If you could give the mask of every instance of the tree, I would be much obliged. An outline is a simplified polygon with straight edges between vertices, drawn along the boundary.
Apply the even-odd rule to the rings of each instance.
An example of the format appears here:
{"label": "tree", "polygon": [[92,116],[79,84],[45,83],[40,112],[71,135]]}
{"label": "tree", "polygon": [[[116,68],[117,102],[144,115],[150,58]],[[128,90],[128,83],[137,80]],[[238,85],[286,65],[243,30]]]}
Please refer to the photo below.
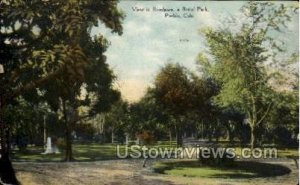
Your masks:
{"label": "tree", "polygon": [[277,105],[273,106],[268,117],[266,118],[266,122],[265,129],[270,132],[265,134],[267,139],[271,142],[278,144],[282,146],[297,146],[298,144],[297,142],[299,130],[299,126],[298,122],[299,116],[299,106],[298,102],[299,94],[297,90],[290,92],[284,92],[278,93],[276,99]]}
{"label": "tree", "polygon": [[[47,105],[43,103],[36,104],[31,102],[26,101],[25,99],[20,97],[16,99],[14,103],[7,106],[3,111],[3,118],[4,122],[9,122],[8,128],[9,132],[9,137],[11,139],[10,143],[18,146],[21,151],[26,149],[26,144],[30,143],[33,144],[43,146],[43,135],[44,123],[46,116],[50,116],[51,114],[48,109]],[[21,141],[26,137],[26,141]],[[42,134],[36,134],[40,132]]]}
{"label": "tree", "polygon": [[[227,131],[228,135],[229,142],[232,144],[233,144],[234,138],[238,136],[240,132],[246,132],[246,130],[241,130],[241,124],[243,124],[244,118],[245,116],[240,112],[235,110],[235,109],[226,108],[220,110],[220,115],[219,117],[222,123],[222,127],[223,125]],[[242,138],[239,139],[242,140]]]}
{"label": "tree", "polygon": [[[122,30],[121,22],[124,15],[117,9],[117,1],[80,1],[78,0],[64,1],[14,1],[7,0],[0,3],[1,10],[0,13],[1,33],[0,40],[0,53],[1,63],[4,67],[6,72],[1,77],[1,111],[7,105],[16,97],[26,92],[37,93],[37,88],[62,74],[68,74],[70,79],[77,79],[84,75],[83,69],[89,65],[89,57],[78,41],[84,35],[89,35],[92,26],[97,26],[99,20],[114,32],[121,34]],[[11,166],[6,148],[4,135],[2,132],[1,137],[1,146],[0,173],[1,181],[5,183],[18,184]],[[1,120],[1,128],[6,126]]]}
{"label": "tree", "polygon": [[192,102],[190,98],[192,95],[191,89],[192,89],[191,85],[191,81],[188,75],[187,69],[183,67],[178,64],[168,64],[163,67],[156,77],[154,84],[154,92],[156,100],[161,104],[166,111],[176,119],[176,123],[174,126],[176,131],[177,141],[177,145],[182,145],[182,136],[183,122],[183,118],[185,114],[192,106]]}
{"label": "tree", "polygon": [[[92,117],[102,112],[107,111],[112,103],[118,100],[120,96],[118,91],[114,90],[112,86],[112,83],[115,77],[106,62],[104,54],[108,46],[106,41],[102,36],[98,37],[90,38],[89,35],[82,35],[79,42],[81,47],[89,57],[89,65],[82,69],[83,75],[79,78],[70,78],[70,74],[67,73],[62,75],[46,85],[41,87],[45,99],[54,111],[60,110],[63,116],[63,121],[65,129],[65,137],[66,145],[65,160],[69,161],[73,160],[72,151],[72,138],[71,134],[74,128],[76,123],[84,118]],[[78,110],[84,106],[86,110],[84,115],[79,115]]]}
{"label": "tree", "polygon": [[209,55],[199,54],[198,62],[201,64],[204,74],[213,78],[221,87],[220,93],[215,98],[215,102],[222,107],[231,107],[246,114],[248,122],[251,128],[251,149],[256,145],[256,133],[258,125],[261,124],[269,113],[271,106],[274,104],[273,97],[274,92],[270,85],[268,80],[269,76],[266,70],[266,63],[274,57],[283,49],[280,46],[272,37],[271,32],[281,31],[285,25],[285,23],[291,19],[290,15],[291,10],[283,5],[278,6],[270,3],[249,2],[241,9],[246,18],[246,20],[238,31],[227,28],[222,28],[214,30],[210,28],[202,30],[207,42],[210,53]]}
{"label": "tree", "polygon": [[164,67],[163,67],[156,77],[154,84],[154,88],[152,90],[157,104],[159,104],[166,114],[169,114],[170,118],[176,122],[172,125],[176,131],[177,141],[178,145],[182,145],[182,134],[185,124],[191,115],[199,114],[203,120],[213,109],[213,107],[211,104],[211,97],[217,92],[217,88],[213,82],[209,79],[202,78],[197,76],[178,64],[168,64]]}
{"label": "tree", "polygon": [[105,122],[107,128],[108,126],[111,134],[111,143],[113,144],[116,140],[116,134],[119,130],[120,131],[124,134],[124,132],[129,132],[131,129],[131,125],[129,121],[129,106],[127,102],[122,100],[118,100],[120,101],[114,103],[110,111],[104,114],[106,119]]}
{"label": "tree", "polygon": [[133,103],[130,107],[130,111],[132,124],[136,123],[135,124],[135,128],[138,128],[135,134],[140,133],[146,133],[150,134],[156,138],[154,139],[166,139],[165,134],[169,134],[170,141],[172,141],[172,123],[170,120],[171,116],[167,114],[160,103],[156,101],[153,90],[149,88],[146,93],[139,102],[135,103]]}

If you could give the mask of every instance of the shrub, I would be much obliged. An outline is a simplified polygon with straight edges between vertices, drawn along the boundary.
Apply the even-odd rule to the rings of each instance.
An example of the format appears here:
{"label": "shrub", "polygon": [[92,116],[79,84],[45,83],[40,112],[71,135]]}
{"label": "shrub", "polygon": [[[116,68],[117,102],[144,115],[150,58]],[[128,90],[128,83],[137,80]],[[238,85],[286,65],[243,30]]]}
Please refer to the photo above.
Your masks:
{"label": "shrub", "polygon": [[144,131],[141,133],[137,134],[137,137],[145,144],[150,144],[154,143],[155,140],[152,134],[148,131]]}

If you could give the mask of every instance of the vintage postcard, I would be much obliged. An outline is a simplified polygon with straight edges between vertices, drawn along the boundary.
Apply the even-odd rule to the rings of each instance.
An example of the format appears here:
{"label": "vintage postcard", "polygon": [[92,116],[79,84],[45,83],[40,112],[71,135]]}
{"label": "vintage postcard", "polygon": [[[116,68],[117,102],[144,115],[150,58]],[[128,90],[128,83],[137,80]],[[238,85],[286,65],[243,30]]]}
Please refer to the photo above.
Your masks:
{"label": "vintage postcard", "polygon": [[82,184],[93,185],[188,185],[270,185],[277,184],[292,185],[299,184],[299,1],[133,1],[101,0],[33,0],[29,1],[13,0],[2,0],[0,6],[0,184],[47,185]]}

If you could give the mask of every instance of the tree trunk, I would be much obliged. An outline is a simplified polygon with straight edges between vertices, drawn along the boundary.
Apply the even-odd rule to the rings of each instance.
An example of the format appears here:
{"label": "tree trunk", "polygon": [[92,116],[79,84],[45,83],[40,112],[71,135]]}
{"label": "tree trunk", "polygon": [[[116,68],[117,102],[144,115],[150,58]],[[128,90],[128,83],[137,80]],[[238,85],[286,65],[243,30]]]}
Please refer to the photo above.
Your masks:
{"label": "tree trunk", "polygon": [[65,157],[65,161],[71,161],[75,159],[73,159],[72,148],[72,140],[70,130],[68,127],[66,130],[66,150]]}
{"label": "tree trunk", "polygon": [[[1,136],[0,141],[1,139],[1,145],[0,150],[1,148],[0,157],[0,184],[3,183],[17,185],[20,183],[17,180],[12,164],[9,157],[9,152],[7,144],[7,142],[5,142],[5,135],[2,129]],[[5,124],[1,124],[2,127]]]}
{"label": "tree trunk", "polygon": [[209,129],[208,129],[210,133],[209,132],[208,138],[210,143],[212,141],[213,129],[212,131],[211,125],[209,125]]}
{"label": "tree trunk", "polygon": [[127,133],[125,133],[125,144],[128,145],[129,143],[129,134]]}
{"label": "tree trunk", "polygon": [[68,120],[65,121],[68,121],[64,124],[66,124],[65,136],[66,146],[65,157],[65,161],[67,161],[68,162],[73,160],[72,149],[72,138],[71,134],[70,123],[69,124]]}
{"label": "tree trunk", "polygon": [[[0,118],[0,184],[5,184],[3,183],[9,184],[18,185],[19,183],[16,177],[15,172],[13,168],[12,164],[9,157],[9,140],[8,136],[9,136],[8,130],[5,123],[3,122],[1,117]],[[2,110],[3,106],[2,95],[0,95],[0,112]],[[0,113],[0,117],[1,116],[1,112]]]}
{"label": "tree trunk", "polygon": [[235,143],[232,141],[234,140],[234,136],[233,131],[229,131],[229,143],[231,144]]}
{"label": "tree trunk", "polygon": [[230,144],[233,144],[234,134],[234,132],[232,128],[231,130],[230,123],[229,121],[226,126],[227,130],[228,138]]}
{"label": "tree trunk", "polygon": [[169,133],[169,145],[172,146],[172,130],[170,128]]}
{"label": "tree trunk", "polygon": [[201,124],[201,139],[204,139],[204,123],[202,119]]}
{"label": "tree trunk", "polygon": [[251,152],[254,148],[256,143],[255,132],[256,127],[257,123],[257,111],[255,97],[253,96],[251,96],[252,104],[252,113],[253,114],[249,113],[248,114],[253,116],[249,118],[251,118],[250,121],[251,134],[251,138],[250,142]]}
{"label": "tree trunk", "polygon": [[63,106],[63,110],[65,125],[65,140],[66,144],[65,153],[65,158],[64,160],[68,162],[74,160],[72,152],[72,142],[71,129],[72,131],[71,126],[71,122],[70,124],[71,119],[68,119],[66,107],[66,102],[64,99],[62,102]]}
{"label": "tree trunk", "polygon": [[8,152],[1,152],[0,165],[0,184],[4,184],[4,183],[8,184],[19,185],[19,183],[16,177],[15,172],[12,165],[11,161],[10,161]]}
{"label": "tree trunk", "polygon": [[251,152],[254,148],[256,143],[255,128],[256,129],[254,125],[249,126],[251,127],[251,138],[250,142]]}
{"label": "tree trunk", "polygon": [[114,132],[114,128],[112,128],[111,137],[111,143],[114,144],[114,137],[115,139]]}
{"label": "tree trunk", "polygon": [[175,137],[176,143],[177,145],[178,135],[177,128],[175,128]]}
{"label": "tree trunk", "polygon": [[181,147],[183,143],[182,136],[182,129],[180,127],[176,127],[176,134],[177,138],[176,136],[177,144],[177,146]]}

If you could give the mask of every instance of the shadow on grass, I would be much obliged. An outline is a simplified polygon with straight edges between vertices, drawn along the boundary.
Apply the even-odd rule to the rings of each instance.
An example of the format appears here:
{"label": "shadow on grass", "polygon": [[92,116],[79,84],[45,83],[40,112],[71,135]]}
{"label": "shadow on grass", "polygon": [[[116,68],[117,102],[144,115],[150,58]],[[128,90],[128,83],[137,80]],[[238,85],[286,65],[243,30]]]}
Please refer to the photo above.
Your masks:
{"label": "shadow on grass", "polygon": [[155,164],[153,168],[155,172],[163,174],[167,174],[177,176],[196,177],[219,178],[249,178],[268,177],[272,177],[284,175],[290,173],[291,171],[290,169],[284,166],[276,164],[264,163],[249,161],[236,161],[230,166],[208,166],[202,165],[197,161],[175,161],[171,162],[160,162]]}

